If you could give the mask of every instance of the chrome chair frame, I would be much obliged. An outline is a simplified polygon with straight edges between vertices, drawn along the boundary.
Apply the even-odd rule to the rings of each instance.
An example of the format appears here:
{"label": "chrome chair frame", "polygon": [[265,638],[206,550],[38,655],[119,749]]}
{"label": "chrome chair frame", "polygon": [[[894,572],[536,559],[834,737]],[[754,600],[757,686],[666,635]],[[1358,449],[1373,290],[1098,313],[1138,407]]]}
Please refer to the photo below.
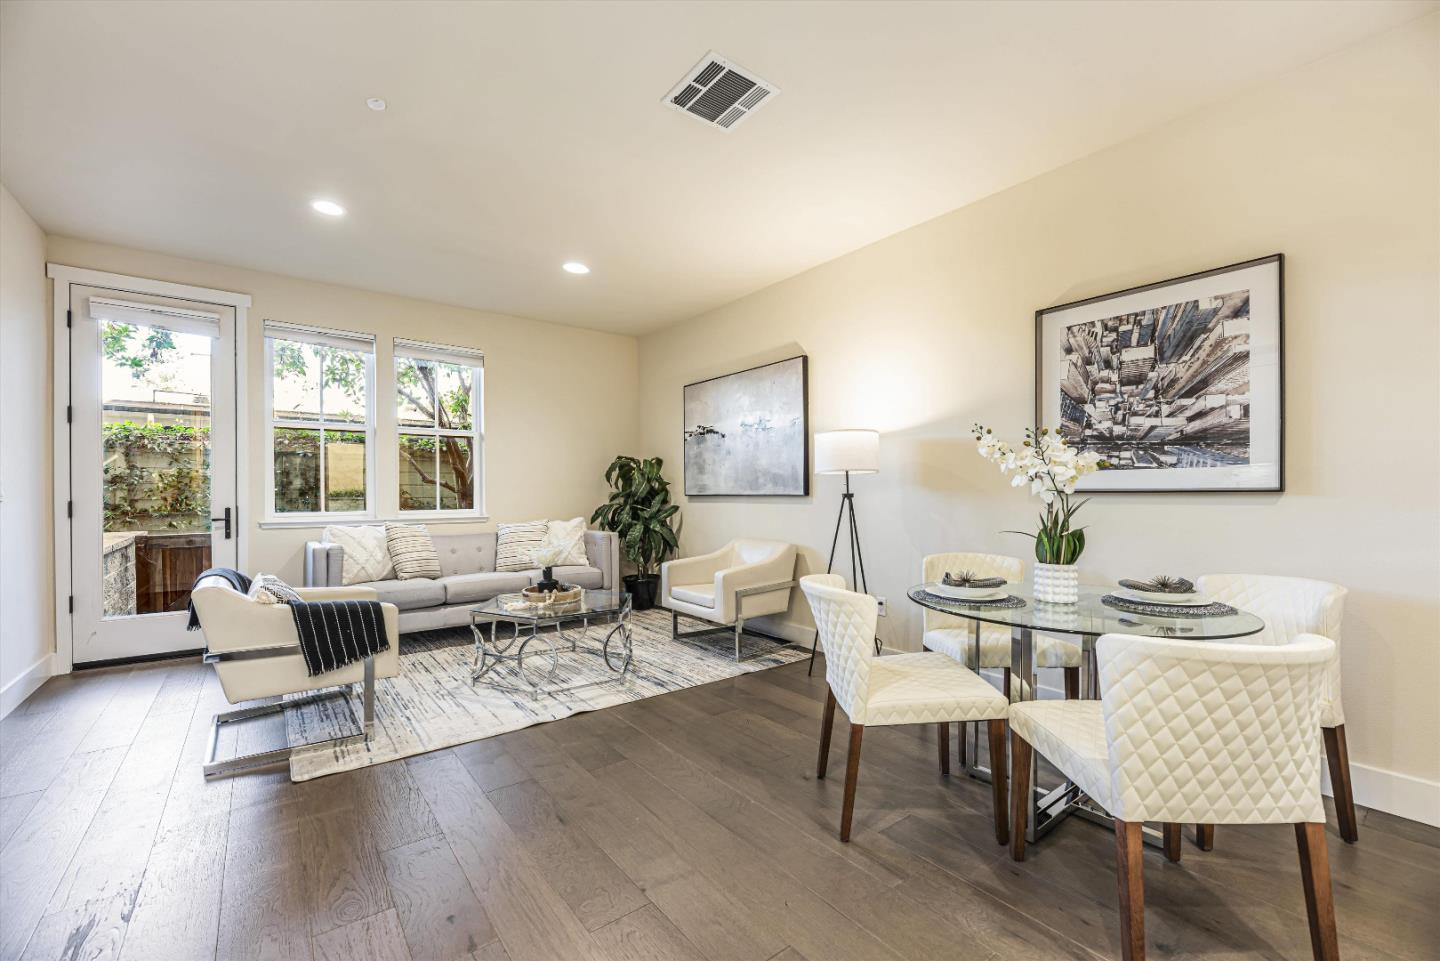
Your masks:
{"label": "chrome chair frame", "polygon": [[724,624],[682,633],[679,629],[680,612],[672,609],[672,640],[688,642],[692,639],[726,630],[733,629],[734,639],[734,658],[737,663],[741,661],[741,639],[745,617],[738,612],[743,610],[743,599],[748,596],[793,588],[798,582],[792,579],[787,581],[742,588],[735,590],[737,617],[732,629]]}

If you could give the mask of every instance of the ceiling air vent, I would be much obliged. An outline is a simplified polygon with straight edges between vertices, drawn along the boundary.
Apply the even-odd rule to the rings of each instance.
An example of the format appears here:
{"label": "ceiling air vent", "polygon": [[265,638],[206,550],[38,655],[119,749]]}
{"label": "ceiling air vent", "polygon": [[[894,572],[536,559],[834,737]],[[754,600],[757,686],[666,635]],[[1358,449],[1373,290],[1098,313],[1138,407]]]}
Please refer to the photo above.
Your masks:
{"label": "ceiling air vent", "polygon": [[712,51],[695,66],[667,95],[664,102],[672,109],[686,113],[708,124],[730,131],[780,92],[776,87],[735,64],[720,57]]}

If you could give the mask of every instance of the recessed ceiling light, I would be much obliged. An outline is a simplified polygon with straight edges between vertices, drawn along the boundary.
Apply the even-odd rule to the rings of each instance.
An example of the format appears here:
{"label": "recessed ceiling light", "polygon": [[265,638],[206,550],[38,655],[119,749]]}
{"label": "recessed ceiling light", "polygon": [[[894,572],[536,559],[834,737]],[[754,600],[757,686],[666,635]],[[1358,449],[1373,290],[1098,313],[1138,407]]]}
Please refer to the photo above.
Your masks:
{"label": "recessed ceiling light", "polygon": [[581,275],[590,273],[590,268],[585,264],[575,261],[571,261],[563,264],[561,269],[573,274]]}
{"label": "recessed ceiling light", "polygon": [[345,214],[345,208],[333,201],[324,199],[318,199],[311,202],[311,207],[316,211],[322,214],[333,217],[339,217]]}
{"label": "recessed ceiling light", "polygon": [[371,110],[378,111],[384,111],[387,107],[387,103],[383,98],[373,97],[366,100],[367,105]]}

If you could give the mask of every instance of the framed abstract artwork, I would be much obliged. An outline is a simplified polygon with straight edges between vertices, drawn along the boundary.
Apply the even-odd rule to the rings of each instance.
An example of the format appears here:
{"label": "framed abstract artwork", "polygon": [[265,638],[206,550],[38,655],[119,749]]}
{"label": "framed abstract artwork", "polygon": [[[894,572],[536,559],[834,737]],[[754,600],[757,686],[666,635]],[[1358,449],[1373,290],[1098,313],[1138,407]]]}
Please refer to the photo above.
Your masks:
{"label": "framed abstract artwork", "polygon": [[808,359],[804,355],[687,385],[683,389],[684,447],[684,487],[686,496],[804,496],[809,494],[808,419]]}
{"label": "framed abstract artwork", "polygon": [[1081,479],[1077,489],[1092,492],[1283,491],[1283,254],[1275,255],[1036,311],[1036,423],[1059,431],[1072,446],[1100,454],[1102,469]]}

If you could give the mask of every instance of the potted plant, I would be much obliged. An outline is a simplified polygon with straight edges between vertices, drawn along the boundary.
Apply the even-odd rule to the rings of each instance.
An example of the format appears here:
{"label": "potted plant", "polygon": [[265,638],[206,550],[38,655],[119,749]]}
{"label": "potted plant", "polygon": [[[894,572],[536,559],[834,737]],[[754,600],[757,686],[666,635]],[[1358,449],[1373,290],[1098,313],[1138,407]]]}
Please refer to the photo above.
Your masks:
{"label": "potted plant", "polygon": [[600,529],[616,533],[624,556],[634,565],[637,573],[623,577],[625,588],[632,596],[633,610],[653,608],[659,580],[659,565],[678,548],[678,541],[671,522],[679,507],[670,502],[669,482],[662,475],[663,460],[659,457],[644,459],[621,455],[610,464],[605,476],[613,491],[607,502],[596,509],[590,518]]}
{"label": "potted plant", "polygon": [[1039,497],[1044,505],[1037,533],[1006,531],[1032,537],[1035,542],[1034,596],[1036,600],[1057,603],[1076,603],[1078,599],[1078,573],[1074,565],[1085,548],[1084,527],[1073,527],[1073,516],[1087,501],[1071,502],[1079,478],[1100,468],[1102,461],[1095,452],[1079,452],[1065,443],[1063,438],[1045,428],[1029,428],[1021,448],[1016,449],[995,437],[990,429],[976,423],[974,430],[978,450],[982,457],[998,466],[1003,474],[1012,475],[1011,485],[1016,487],[1028,485],[1032,494]]}

